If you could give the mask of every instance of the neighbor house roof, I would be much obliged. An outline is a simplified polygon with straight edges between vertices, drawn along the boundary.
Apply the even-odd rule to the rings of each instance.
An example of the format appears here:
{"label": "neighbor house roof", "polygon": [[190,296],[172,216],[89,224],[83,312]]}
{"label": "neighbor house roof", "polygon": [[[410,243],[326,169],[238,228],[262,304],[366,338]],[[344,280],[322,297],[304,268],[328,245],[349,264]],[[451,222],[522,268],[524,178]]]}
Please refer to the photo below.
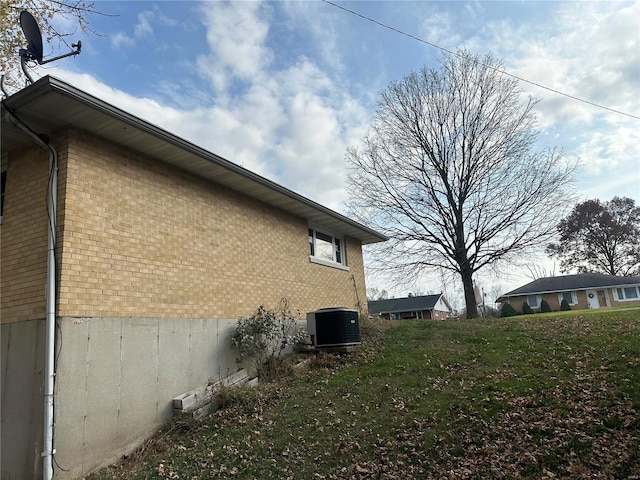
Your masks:
{"label": "neighbor house roof", "polygon": [[38,134],[50,136],[67,128],[83,130],[119,145],[177,167],[246,195],[266,204],[306,219],[319,228],[325,228],[334,233],[352,237],[368,244],[387,240],[386,236],[242,167],[101,100],[58,79],[47,76],[2,101],[2,153],[33,144],[33,140],[8,120],[6,113],[7,108]]}
{"label": "neighbor house roof", "polygon": [[447,307],[449,306],[440,293],[431,295],[419,296],[368,301],[368,308],[369,314],[374,315],[403,312],[433,310],[438,301],[441,297]]}
{"label": "neighbor house roof", "polygon": [[496,301],[499,302],[506,298],[525,295],[551,293],[566,291],[572,291],[596,288],[604,288],[629,285],[636,285],[640,284],[640,277],[626,277],[614,276],[597,273],[580,274],[539,278],[527,284],[500,296]]}

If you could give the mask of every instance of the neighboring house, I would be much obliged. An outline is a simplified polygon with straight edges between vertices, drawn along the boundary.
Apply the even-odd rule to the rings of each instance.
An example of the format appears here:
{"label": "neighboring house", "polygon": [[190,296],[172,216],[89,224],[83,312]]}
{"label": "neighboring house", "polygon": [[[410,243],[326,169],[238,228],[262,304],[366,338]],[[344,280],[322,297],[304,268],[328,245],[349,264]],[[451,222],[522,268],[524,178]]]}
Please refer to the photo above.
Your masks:
{"label": "neighboring house", "polygon": [[[128,453],[172,416],[172,398],[234,372],[239,368],[228,336],[239,315],[250,315],[260,304],[275,308],[283,297],[303,313],[325,307],[346,306],[367,314],[362,245],[386,240],[385,236],[63,82],[47,76],[2,101],[1,339],[2,343],[2,387],[1,478],[38,478],[42,472],[45,398],[47,327],[55,320],[55,374],[53,443],[56,479],[77,478]],[[53,208],[53,192],[57,192],[55,243],[56,280],[49,283],[48,254],[49,208]],[[57,151],[57,187],[48,192],[50,160]],[[47,141],[55,150],[36,145]],[[29,127],[17,128],[15,118]],[[34,139],[28,128],[43,140]]]}
{"label": "neighboring house", "polygon": [[581,274],[540,278],[501,296],[497,299],[496,303],[508,302],[518,311],[522,311],[523,303],[527,302],[533,310],[539,309],[543,299],[547,302],[552,310],[559,310],[563,299],[567,300],[572,309],[580,309],[609,307],[640,306],[640,277],[622,277],[596,273]]}
{"label": "neighboring house", "polygon": [[434,295],[416,296],[412,296],[401,298],[387,299],[372,301],[368,301],[369,316],[379,316],[384,318],[393,320],[404,319],[429,319],[440,320],[448,318],[451,312],[451,308],[442,294],[432,294]]}

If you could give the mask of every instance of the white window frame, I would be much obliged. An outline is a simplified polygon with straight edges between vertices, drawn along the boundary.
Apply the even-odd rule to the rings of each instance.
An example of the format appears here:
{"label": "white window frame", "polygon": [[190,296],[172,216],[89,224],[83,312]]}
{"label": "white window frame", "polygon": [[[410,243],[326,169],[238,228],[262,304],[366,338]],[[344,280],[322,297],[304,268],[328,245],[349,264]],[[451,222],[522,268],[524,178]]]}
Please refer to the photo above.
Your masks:
{"label": "white window frame", "polygon": [[577,292],[575,291],[564,291],[558,293],[558,303],[561,304],[563,299],[564,299],[564,294],[570,294],[571,300],[567,303],[570,305],[575,305],[578,303],[577,298]]}
{"label": "white window frame", "polygon": [[[621,286],[613,288],[614,298],[618,301],[622,302],[627,301],[640,301],[640,289],[636,286]],[[636,293],[636,297],[628,298],[627,295],[626,289],[634,289]]]}
{"label": "white window frame", "polygon": [[[535,308],[540,308],[541,306],[541,295],[536,294],[532,294],[530,295],[526,295],[526,301],[530,308],[534,309]],[[536,304],[534,305],[530,302],[530,298],[534,297],[536,301]]]}
{"label": "white window frame", "polygon": [[[317,228],[313,226],[309,226],[308,228],[309,258],[311,262],[331,267],[345,270],[349,270],[346,261],[346,255],[344,238],[322,228]],[[317,235],[318,233],[326,237],[331,237],[332,255],[331,259],[314,255],[317,251]]]}

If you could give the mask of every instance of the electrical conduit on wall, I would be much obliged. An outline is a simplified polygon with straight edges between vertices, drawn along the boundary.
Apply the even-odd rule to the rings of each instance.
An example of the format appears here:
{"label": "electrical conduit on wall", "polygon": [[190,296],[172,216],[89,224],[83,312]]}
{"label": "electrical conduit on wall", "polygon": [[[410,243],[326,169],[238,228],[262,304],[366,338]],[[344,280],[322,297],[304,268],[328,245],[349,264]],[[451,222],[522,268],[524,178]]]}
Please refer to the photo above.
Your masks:
{"label": "electrical conduit on wall", "polygon": [[47,191],[48,243],[46,287],[46,321],[45,326],[46,332],[45,355],[44,390],[44,443],[42,455],[43,463],[43,480],[49,480],[53,479],[53,456],[55,452],[53,448],[54,397],[54,383],[55,369],[54,360],[55,340],[56,270],[55,248],[56,238],[57,190],[57,171],[58,167],[57,154],[55,148],[45,141],[25,124],[17,118],[13,112],[5,105],[7,119],[13,124],[34,139],[35,143],[49,152],[50,173]]}

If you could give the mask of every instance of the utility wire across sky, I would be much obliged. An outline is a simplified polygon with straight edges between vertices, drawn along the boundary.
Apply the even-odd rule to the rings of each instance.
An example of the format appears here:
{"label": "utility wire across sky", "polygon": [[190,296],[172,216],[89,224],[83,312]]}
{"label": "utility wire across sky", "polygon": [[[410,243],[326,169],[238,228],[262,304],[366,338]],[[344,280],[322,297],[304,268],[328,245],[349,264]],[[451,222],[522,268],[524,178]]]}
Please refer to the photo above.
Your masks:
{"label": "utility wire across sky", "polygon": [[[341,10],[399,34],[430,46],[445,52],[460,57],[464,57],[459,53],[452,51],[416,36],[384,23],[328,0],[322,0],[323,2]],[[635,115],[618,110],[580,98],[575,96],[532,81],[488,65],[482,64],[485,67],[498,71],[498,72],[529,84],[583,103],[621,115],[640,120],[640,116]]]}

